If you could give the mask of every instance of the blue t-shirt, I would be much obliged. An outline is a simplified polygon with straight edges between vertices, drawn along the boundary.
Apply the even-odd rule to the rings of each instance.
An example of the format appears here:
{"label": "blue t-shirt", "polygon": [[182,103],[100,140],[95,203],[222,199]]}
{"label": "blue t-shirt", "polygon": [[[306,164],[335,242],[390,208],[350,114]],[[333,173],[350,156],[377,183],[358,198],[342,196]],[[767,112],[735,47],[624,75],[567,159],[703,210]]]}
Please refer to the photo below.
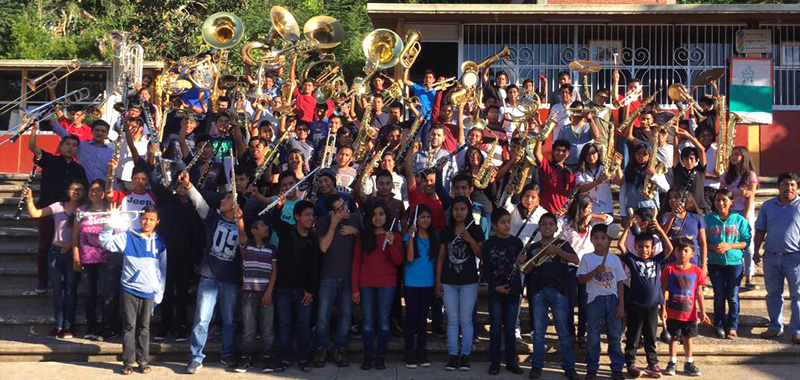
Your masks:
{"label": "blue t-shirt", "polygon": [[430,111],[435,101],[436,95],[436,90],[432,89],[427,91],[426,88],[416,83],[413,83],[412,88],[414,95],[418,97],[422,108],[422,115],[424,115]]}
{"label": "blue t-shirt", "polygon": [[762,206],[755,224],[756,230],[767,231],[766,238],[764,242],[764,250],[768,253],[785,253],[800,252],[800,197],[795,197],[795,199],[787,205],[780,204],[778,196],[764,202]]}
{"label": "blue t-shirt", "polygon": [[620,257],[622,261],[630,269],[630,285],[628,293],[627,301],[635,305],[646,308],[656,307],[664,302],[660,279],[662,269],[667,259],[665,253],[662,252],[645,260],[635,255],[628,253]]}
{"label": "blue t-shirt", "polygon": [[[672,240],[681,237],[685,237],[694,243],[695,254],[690,260],[691,263],[699,266],[700,247],[699,246],[699,231],[706,228],[706,224],[704,219],[701,215],[691,212],[687,212],[686,217],[682,218],[676,217],[669,231],[666,231],[668,235]],[[663,215],[660,219],[661,223],[665,223],[669,215]],[[674,255],[669,262],[674,262],[675,260]]]}
{"label": "blue t-shirt", "polygon": [[583,146],[593,141],[594,140],[588,122],[584,126],[579,128],[579,131],[574,131],[572,124],[567,124],[561,128],[558,138],[570,142],[570,153],[565,162],[566,165],[570,166],[574,166],[578,164],[578,160]]}
{"label": "blue t-shirt", "polygon": [[[415,258],[413,262],[406,262],[404,275],[405,286],[412,287],[433,287],[435,280],[435,269],[436,261],[431,259],[430,250],[430,239],[420,237],[418,234],[415,238],[419,254],[419,258]],[[410,241],[410,234],[405,234],[404,238],[404,242]]]}

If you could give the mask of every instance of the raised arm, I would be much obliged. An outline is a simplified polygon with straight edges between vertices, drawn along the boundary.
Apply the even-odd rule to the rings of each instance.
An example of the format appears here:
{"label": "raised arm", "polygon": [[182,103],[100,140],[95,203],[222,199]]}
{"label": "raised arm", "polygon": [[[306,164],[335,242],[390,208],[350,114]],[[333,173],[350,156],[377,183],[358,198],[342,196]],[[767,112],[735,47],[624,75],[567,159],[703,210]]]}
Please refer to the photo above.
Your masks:
{"label": "raised arm", "polygon": [[405,85],[411,87],[415,84],[409,79],[409,76],[410,68],[405,68],[403,72],[403,76],[402,80]]}
{"label": "raised arm", "polygon": [[110,252],[123,252],[127,245],[127,234],[126,232],[114,234],[112,229],[109,227],[107,225],[99,235],[99,242],[101,246],[105,249]]}
{"label": "raised arm", "polygon": [[190,200],[201,218],[204,219],[209,215],[210,208],[205,200],[199,192],[193,185],[190,180],[188,173],[184,172],[179,175],[179,181],[183,183],[187,187],[188,191],[188,195]]}
{"label": "raised arm", "polygon": [[29,137],[28,144],[28,148],[35,156],[41,154],[41,149],[37,147],[36,140],[36,136],[38,131],[38,127],[35,123],[31,128],[31,133]]}

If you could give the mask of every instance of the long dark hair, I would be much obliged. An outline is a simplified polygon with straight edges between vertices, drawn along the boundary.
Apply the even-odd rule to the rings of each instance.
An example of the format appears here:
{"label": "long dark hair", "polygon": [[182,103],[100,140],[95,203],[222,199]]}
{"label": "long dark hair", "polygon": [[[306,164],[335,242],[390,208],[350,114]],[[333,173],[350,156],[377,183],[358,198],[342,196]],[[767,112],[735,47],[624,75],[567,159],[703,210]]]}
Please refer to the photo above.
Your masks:
{"label": "long dark hair", "polygon": [[573,223],[580,221],[583,217],[583,211],[592,204],[592,198],[587,194],[579,194],[574,200],[571,204],[566,215],[566,219],[567,223],[573,225],[577,231],[578,226]]}
{"label": "long dark hair", "polygon": [[[683,190],[676,188],[672,188],[665,194],[665,202],[663,203],[662,210],[660,214],[668,213],[673,211],[670,205],[669,200],[672,194],[678,194],[679,198],[682,194]],[[701,214],[696,204],[696,202],[690,191],[687,196],[684,208],[687,212],[691,212],[697,214]]]}
{"label": "long dark hair", "polygon": [[465,226],[469,224],[470,218],[473,218],[472,214],[472,203],[467,197],[463,196],[457,196],[452,202],[450,206],[450,210],[447,216],[447,224],[445,230],[445,235],[455,235],[455,221],[453,215],[453,211],[456,204],[462,204],[466,205],[468,211],[468,215],[464,222]]}
{"label": "long dark hair", "polygon": [[578,164],[577,171],[581,173],[588,173],[589,167],[588,163],[586,161],[589,154],[590,149],[593,148],[598,152],[598,168],[602,163],[599,156],[600,150],[597,145],[598,144],[593,143],[589,143],[584,145],[580,153],[578,160]]}
{"label": "long dark hair", "polygon": [[638,144],[633,150],[628,163],[625,168],[624,173],[626,183],[630,185],[638,185],[642,183],[644,178],[643,174],[646,169],[647,163],[639,164],[636,160],[636,154],[638,151],[643,149],[648,151],[648,154],[652,154],[649,150],[647,145],[643,144]]}
{"label": "long dark hair", "polygon": [[87,208],[91,206],[92,203],[88,195],[91,188],[95,185],[99,185],[102,190],[104,194],[102,200],[102,210],[108,210],[111,204],[105,195],[105,186],[106,182],[102,179],[97,179],[92,181],[86,189],[86,200],[84,204]]}
{"label": "long dark hair", "polygon": [[748,181],[743,180],[748,177],[750,172],[755,172],[754,167],[752,164],[750,152],[746,147],[741,146],[737,146],[732,149],[732,151],[737,151],[742,155],[742,159],[739,165],[735,165],[729,162],[728,161],[724,179],[726,184],[730,185],[731,184],[738,179],[740,179],[738,187],[742,189],[749,185]]}
{"label": "long dark hair", "polygon": [[[429,244],[429,261],[434,261],[438,258],[439,250],[439,240],[436,235],[435,231],[433,227],[432,221],[425,230],[428,236]],[[426,213],[430,215],[432,220],[433,217],[431,209],[427,206],[423,204],[418,204],[418,213]],[[419,243],[413,245],[414,253],[414,258],[420,258],[419,247]],[[410,219],[413,221],[413,214]],[[408,210],[412,213],[414,211]],[[418,236],[414,239],[418,239]]]}
{"label": "long dark hair", "polygon": [[473,151],[477,151],[480,158],[479,160],[478,167],[482,166],[485,159],[490,159],[488,156],[484,157],[480,149],[472,146],[468,146],[466,151],[464,155],[464,171],[471,174],[472,169],[473,169],[472,165],[470,161],[470,155]]}
{"label": "long dark hair", "polygon": [[378,247],[377,237],[375,231],[376,228],[373,224],[372,219],[376,209],[382,209],[387,217],[383,227],[386,231],[386,233],[393,233],[389,229],[392,218],[392,215],[386,202],[378,199],[375,199],[367,211],[364,226],[366,227],[361,235],[361,248],[363,253],[370,253],[376,250]]}

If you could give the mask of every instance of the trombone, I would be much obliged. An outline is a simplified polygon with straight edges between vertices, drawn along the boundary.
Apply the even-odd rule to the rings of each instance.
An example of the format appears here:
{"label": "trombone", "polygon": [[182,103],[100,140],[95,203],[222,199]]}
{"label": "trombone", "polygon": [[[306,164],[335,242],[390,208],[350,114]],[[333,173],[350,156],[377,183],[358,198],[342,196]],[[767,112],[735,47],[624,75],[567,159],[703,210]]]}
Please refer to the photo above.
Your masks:
{"label": "trombone", "polygon": [[[0,108],[0,115],[7,113],[13,109],[22,105],[26,100],[35,96],[48,87],[38,87],[43,82],[47,84],[47,85],[59,82],[80,69],[81,63],[75,59],[66,64],[56,68],[48,72],[33,79],[26,79],[26,86],[30,89],[31,93],[26,93],[13,100]],[[56,76],[56,72],[61,71],[62,70],[66,70],[66,72],[60,76]]]}
{"label": "trombone", "polygon": [[23,121],[7,132],[17,131],[16,134],[0,142],[0,145],[10,142],[14,143],[18,138],[33,126],[32,122],[36,122],[51,113],[57,108],[67,107],[82,101],[86,99],[90,96],[90,92],[88,88],[84,87],[77,90],[72,91],[52,101],[37,107],[32,110],[23,113],[22,119]]}

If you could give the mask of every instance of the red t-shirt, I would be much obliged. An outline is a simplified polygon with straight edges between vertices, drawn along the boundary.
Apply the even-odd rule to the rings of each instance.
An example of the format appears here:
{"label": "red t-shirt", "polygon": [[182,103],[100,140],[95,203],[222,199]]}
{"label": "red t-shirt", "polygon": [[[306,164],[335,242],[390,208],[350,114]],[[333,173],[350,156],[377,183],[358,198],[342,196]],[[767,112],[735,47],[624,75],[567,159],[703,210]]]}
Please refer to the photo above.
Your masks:
{"label": "red t-shirt", "polygon": [[457,133],[458,135],[458,126],[451,123],[442,124],[445,126],[444,131],[444,141],[442,147],[445,151],[451,152],[455,151],[459,147]]}
{"label": "red t-shirt", "polygon": [[699,287],[705,285],[705,279],[702,269],[693,264],[687,269],[682,269],[673,264],[668,264],[662,272],[661,277],[662,284],[665,284],[669,294],[666,304],[668,318],[679,321],[696,321],[698,318],[695,301]]}
{"label": "red t-shirt", "polygon": [[[309,123],[313,121],[314,112],[317,105],[316,99],[314,96],[301,94],[298,87],[294,87],[294,91],[293,96],[296,101],[295,109],[294,112],[300,119]],[[334,107],[332,101],[328,100],[326,104],[327,105],[326,118],[330,116],[333,112]]]}
{"label": "red t-shirt", "polygon": [[432,210],[432,224],[435,231],[441,234],[445,227],[445,215],[442,203],[440,199],[435,199],[430,197],[419,190],[416,184],[413,188],[409,190],[408,194],[409,200],[409,211],[410,215],[409,220],[413,220],[413,216],[417,205],[423,204]]}
{"label": "red t-shirt", "polygon": [[80,141],[92,141],[93,137],[91,127],[84,123],[79,126],[73,125],[71,121],[65,117],[61,117],[59,120],[60,125],[70,134],[76,135]]}
{"label": "red t-shirt", "polygon": [[565,167],[561,169],[555,168],[556,164],[552,163],[545,157],[540,166],[540,170],[542,175],[541,182],[540,205],[551,213],[557,212],[568,200],[568,194],[575,185],[575,176],[569,169]]}
{"label": "red t-shirt", "polygon": [[[644,101],[640,99],[634,99],[627,108],[625,107],[619,109],[619,116],[618,114],[619,123],[622,123],[630,112],[626,112],[626,109],[628,109],[632,112],[640,106]],[[634,128],[641,128],[641,123],[638,117],[633,122]],[[625,131],[618,132],[617,131],[617,135],[624,137]],[[618,101],[622,101],[625,96],[620,94],[618,97]]]}

